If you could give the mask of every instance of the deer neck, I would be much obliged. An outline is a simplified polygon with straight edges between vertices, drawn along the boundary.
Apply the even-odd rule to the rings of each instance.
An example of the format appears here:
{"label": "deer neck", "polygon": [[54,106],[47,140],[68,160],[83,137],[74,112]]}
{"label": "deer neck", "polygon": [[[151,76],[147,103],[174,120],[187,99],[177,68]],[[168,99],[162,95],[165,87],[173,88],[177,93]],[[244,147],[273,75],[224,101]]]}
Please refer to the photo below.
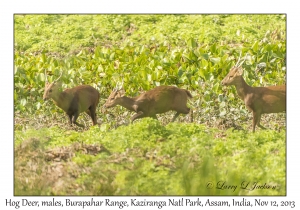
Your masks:
{"label": "deer neck", "polygon": [[73,96],[69,93],[63,91],[61,92],[60,92],[54,96],[52,98],[55,104],[59,107],[65,111],[69,110],[70,104],[72,101]]}
{"label": "deer neck", "polygon": [[121,99],[119,104],[129,110],[137,112],[136,111],[136,107],[134,98],[126,97],[128,96],[124,96],[119,99]]}
{"label": "deer neck", "polygon": [[237,82],[235,84],[236,89],[239,96],[243,101],[246,97],[248,93],[249,94],[251,90],[251,88],[245,81],[241,75],[239,80],[237,80]]}

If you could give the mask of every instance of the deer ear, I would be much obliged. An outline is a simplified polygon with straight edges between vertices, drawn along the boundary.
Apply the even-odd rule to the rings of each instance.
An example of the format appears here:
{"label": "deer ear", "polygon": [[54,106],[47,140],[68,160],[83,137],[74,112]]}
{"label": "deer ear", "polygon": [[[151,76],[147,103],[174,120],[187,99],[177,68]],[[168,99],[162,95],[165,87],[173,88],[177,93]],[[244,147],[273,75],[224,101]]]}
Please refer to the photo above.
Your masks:
{"label": "deer ear", "polygon": [[242,68],[238,68],[236,74],[236,75],[241,76],[242,76],[243,72],[243,69]]}
{"label": "deer ear", "polygon": [[125,90],[122,88],[123,89],[119,90],[119,93],[122,98],[125,94]]}

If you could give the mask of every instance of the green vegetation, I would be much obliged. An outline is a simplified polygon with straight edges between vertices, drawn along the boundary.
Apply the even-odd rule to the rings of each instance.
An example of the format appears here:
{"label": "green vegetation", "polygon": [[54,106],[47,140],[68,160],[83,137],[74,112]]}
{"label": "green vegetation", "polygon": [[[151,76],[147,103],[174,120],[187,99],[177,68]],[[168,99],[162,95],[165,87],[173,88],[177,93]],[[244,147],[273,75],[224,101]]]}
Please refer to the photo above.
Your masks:
{"label": "green vegetation", "polygon": [[[285,132],[263,131],[250,135],[242,131],[234,131],[230,129],[223,133],[215,129],[209,129],[199,124],[191,124],[173,123],[163,126],[156,120],[145,118],[134,124],[109,131],[99,127],[93,127],[89,130],[84,132],[69,131],[54,127],[47,129],[20,131],[16,131],[16,149],[15,151],[17,172],[14,176],[18,177],[15,184],[16,194],[32,194],[28,186],[35,185],[33,194],[60,195],[193,195],[285,195]],[[261,185],[268,184],[276,187],[276,189],[258,190],[244,190],[240,188],[243,181],[250,182],[248,189],[257,181]],[[236,191],[216,189],[218,181],[226,181],[226,185],[238,185]],[[207,182],[214,182],[215,188],[207,189]],[[33,171],[36,177],[28,178]],[[17,140],[28,139],[22,143]],[[22,171],[28,172],[24,176]]]}
{"label": "green vegetation", "polygon": [[[244,78],[250,86],[266,86],[286,83],[286,15],[15,15],[14,92],[15,136],[15,195],[273,195],[285,195],[286,156],[285,151],[285,113],[263,115],[262,122],[269,130],[258,129],[256,134],[251,133],[252,116],[238,97],[234,88],[221,86],[220,82],[236,62],[241,51],[243,56],[248,55],[244,64]],[[194,97],[188,104],[192,109],[194,122],[190,124],[190,115],[180,117],[173,123],[169,123],[173,116],[171,112],[159,115],[159,121],[146,118],[128,125],[132,113],[120,106],[105,111],[102,106],[113,88],[122,81],[127,95],[134,96],[160,85],[175,85],[189,90]],[[48,80],[52,81],[63,72],[62,80],[64,89],[81,84],[90,84],[102,94],[97,112],[99,126],[91,127],[92,123],[87,115],[81,114],[77,121],[86,128],[72,127],[67,125],[68,121],[63,112],[50,101],[46,103],[42,100],[45,82],[45,69],[48,75]],[[250,182],[249,186],[255,182],[276,186],[275,190],[244,190],[239,187],[243,181]],[[236,190],[207,189],[206,184],[211,181],[216,186],[219,181],[225,181],[227,185],[239,185]]]}

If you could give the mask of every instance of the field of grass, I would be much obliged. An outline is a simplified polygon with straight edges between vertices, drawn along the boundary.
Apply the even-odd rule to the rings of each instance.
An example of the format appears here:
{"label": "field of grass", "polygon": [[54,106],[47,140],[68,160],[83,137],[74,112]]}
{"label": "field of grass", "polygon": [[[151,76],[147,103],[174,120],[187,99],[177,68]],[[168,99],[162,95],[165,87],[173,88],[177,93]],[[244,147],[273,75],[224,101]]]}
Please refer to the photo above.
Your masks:
{"label": "field of grass", "polygon": [[[15,15],[14,60],[14,88],[15,168],[14,179],[15,195],[286,195],[286,126],[285,113],[263,115],[262,122],[268,130],[257,129],[255,134],[251,133],[252,115],[237,96],[235,87],[222,87],[220,83],[232,66],[236,63],[240,53],[244,56],[249,53],[243,66],[245,79],[248,84],[254,86],[266,86],[286,83],[286,20],[284,15]],[[120,106],[107,110],[102,107],[113,88],[123,81],[126,95],[134,96],[160,85],[172,85],[189,90],[193,96],[188,105],[192,110],[194,121],[190,123],[190,115],[185,116],[181,115],[174,123],[169,123],[175,113],[169,112],[159,115],[158,120],[146,118],[129,123],[133,113]],[[67,88],[82,84],[93,85],[100,93],[101,97],[97,112],[99,126],[93,126],[89,117],[85,114],[81,114],[77,121],[86,128],[70,127],[66,116],[52,101],[44,102],[42,98],[45,84],[45,69],[48,75],[48,80],[53,81],[62,73],[63,88]],[[238,186],[233,191],[232,186]]]}

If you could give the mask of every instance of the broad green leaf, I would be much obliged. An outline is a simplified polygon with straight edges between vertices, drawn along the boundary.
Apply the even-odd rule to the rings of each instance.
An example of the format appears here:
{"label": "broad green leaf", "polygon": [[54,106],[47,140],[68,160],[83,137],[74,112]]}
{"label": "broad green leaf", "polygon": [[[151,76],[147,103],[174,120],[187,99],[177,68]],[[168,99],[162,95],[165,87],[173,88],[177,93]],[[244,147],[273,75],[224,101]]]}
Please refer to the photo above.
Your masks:
{"label": "broad green leaf", "polygon": [[20,100],[20,104],[23,106],[25,106],[27,104],[27,100],[23,98]]}
{"label": "broad green leaf", "polygon": [[257,40],[252,46],[251,49],[252,47],[252,49],[255,53],[258,52],[259,46],[259,44]]}
{"label": "broad green leaf", "polygon": [[179,67],[178,74],[179,79],[183,74],[183,70],[180,68]]}
{"label": "broad green leaf", "polygon": [[216,43],[212,44],[214,45],[211,45],[210,49],[213,54],[216,54],[217,52],[217,50]]}
{"label": "broad green leaf", "polygon": [[217,57],[219,58],[210,58],[210,59],[214,64],[218,64],[220,62],[221,58]]}
{"label": "broad green leaf", "polygon": [[209,55],[206,53],[201,54],[201,56],[206,60],[210,59],[209,58]]}
{"label": "broad green leaf", "polygon": [[183,53],[182,56],[184,58],[188,61],[192,60],[191,59],[189,54],[185,53]]}
{"label": "broad green leaf", "polygon": [[188,47],[193,48],[197,47],[197,43],[196,42],[193,38],[189,38],[187,42]]}

